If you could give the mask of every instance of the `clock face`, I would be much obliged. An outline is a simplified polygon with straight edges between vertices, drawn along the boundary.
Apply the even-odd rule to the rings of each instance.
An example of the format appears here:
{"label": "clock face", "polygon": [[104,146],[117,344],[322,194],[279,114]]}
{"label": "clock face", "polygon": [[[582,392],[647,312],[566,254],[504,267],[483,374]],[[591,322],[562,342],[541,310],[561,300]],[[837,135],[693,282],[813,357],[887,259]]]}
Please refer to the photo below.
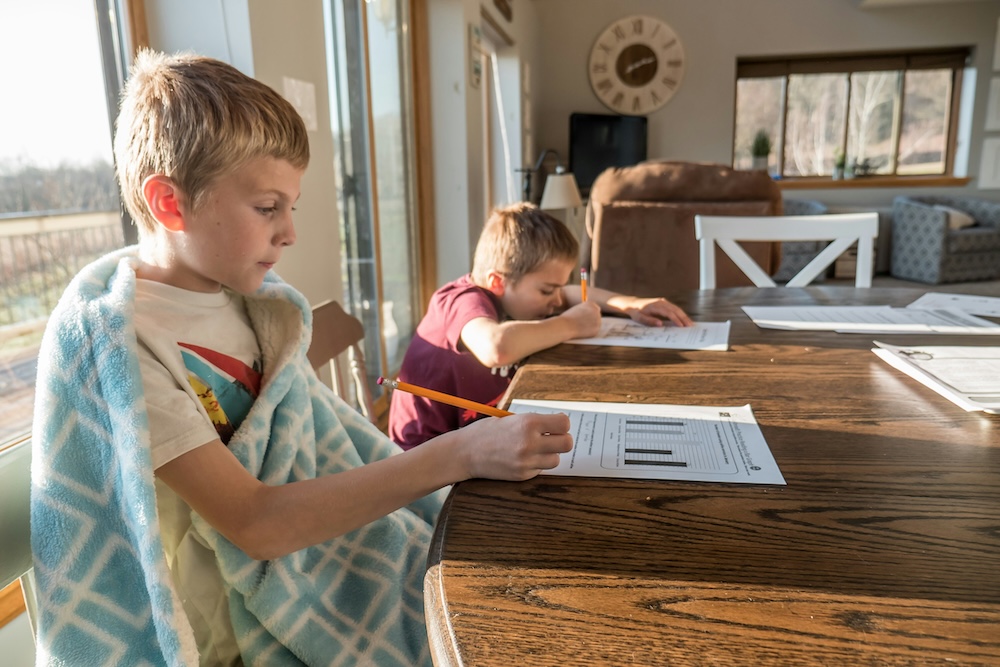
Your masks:
{"label": "clock face", "polygon": [[649,16],[632,16],[618,20],[607,27],[596,40],[591,52],[588,69],[590,82],[597,97],[608,107],[618,113],[633,115],[645,115],[661,107],[674,95],[682,80],[685,62],[683,48],[679,39],[671,27],[663,21]]}

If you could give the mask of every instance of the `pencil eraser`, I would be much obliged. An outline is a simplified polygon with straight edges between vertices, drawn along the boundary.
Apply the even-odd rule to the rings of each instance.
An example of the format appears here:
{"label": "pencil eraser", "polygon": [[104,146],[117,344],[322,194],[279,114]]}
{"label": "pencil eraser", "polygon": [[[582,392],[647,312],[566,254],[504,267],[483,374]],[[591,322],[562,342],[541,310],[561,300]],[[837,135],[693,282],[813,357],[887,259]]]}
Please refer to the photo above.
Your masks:
{"label": "pencil eraser", "polygon": [[380,376],[377,379],[377,383],[378,385],[382,385],[384,381],[384,377]]}

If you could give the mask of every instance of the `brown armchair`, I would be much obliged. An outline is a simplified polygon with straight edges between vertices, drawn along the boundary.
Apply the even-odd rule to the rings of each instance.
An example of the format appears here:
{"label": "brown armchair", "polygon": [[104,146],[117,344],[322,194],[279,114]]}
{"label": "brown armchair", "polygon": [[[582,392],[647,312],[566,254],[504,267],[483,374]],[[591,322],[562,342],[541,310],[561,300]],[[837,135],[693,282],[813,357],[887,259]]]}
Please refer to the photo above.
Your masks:
{"label": "brown armchair", "polygon": [[[740,171],[718,164],[665,161],[648,161],[630,167],[606,169],[595,181],[591,190],[586,215],[587,236],[581,247],[581,265],[588,268],[592,285],[622,293],[643,296],[663,295],[699,287],[699,260],[694,228],[694,215],[779,215],[783,212],[781,190],[764,171]],[[761,267],[775,274],[780,262],[780,243],[756,242],[742,244]],[[725,254],[720,251],[717,257],[717,287],[753,285]]]}

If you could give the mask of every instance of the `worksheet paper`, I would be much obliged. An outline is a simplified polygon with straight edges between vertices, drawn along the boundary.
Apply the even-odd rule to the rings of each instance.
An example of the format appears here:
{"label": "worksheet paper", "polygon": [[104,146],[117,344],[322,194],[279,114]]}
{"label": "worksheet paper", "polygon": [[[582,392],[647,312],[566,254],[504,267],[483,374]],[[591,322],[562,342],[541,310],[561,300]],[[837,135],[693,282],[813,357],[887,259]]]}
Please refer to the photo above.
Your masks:
{"label": "worksheet paper", "polygon": [[1000,413],[1000,347],[952,346],[927,346],[901,347],[874,341],[876,347],[871,350],[890,365],[920,382],[967,411],[982,411],[990,413]]}
{"label": "worksheet paper", "polygon": [[738,407],[717,407],[535,400],[516,399],[508,407],[512,412],[563,413],[569,415],[574,443],[573,451],[562,455],[558,467],[541,472],[549,475],[785,485],[785,481],[765,441],[749,405]]}
{"label": "worksheet paper", "polygon": [[996,297],[928,292],[908,305],[907,308],[920,309],[946,309],[957,310],[974,315],[989,317],[1000,317],[1000,298]]}
{"label": "worksheet paper", "polygon": [[728,345],[730,322],[697,322],[689,327],[681,327],[669,324],[662,327],[653,327],[644,325],[629,319],[614,317],[602,317],[600,334],[596,337],[569,340],[568,343],[579,344],[670,349],[727,351]]}
{"label": "worksheet paper", "polygon": [[888,306],[822,306],[800,307],[796,306],[766,307],[743,306],[744,312],[761,328],[793,330],[824,330],[842,333],[893,333],[1000,334],[1000,325],[954,309],[940,309],[930,310],[910,308],[895,308]]}

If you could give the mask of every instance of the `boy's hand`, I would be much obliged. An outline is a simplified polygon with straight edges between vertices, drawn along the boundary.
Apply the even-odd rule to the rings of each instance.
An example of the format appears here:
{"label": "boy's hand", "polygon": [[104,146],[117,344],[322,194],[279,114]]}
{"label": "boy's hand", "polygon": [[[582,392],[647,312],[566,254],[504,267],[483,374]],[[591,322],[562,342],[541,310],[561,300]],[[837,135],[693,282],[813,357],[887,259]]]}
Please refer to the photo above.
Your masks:
{"label": "boy's hand", "polygon": [[668,320],[679,326],[690,326],[694,323],[681,308],[663,298],[618,297],[613,300],[613,305],[621,309],[634,320],[647,326],[663,326],[663,320]]}
{"label": "boy's hand", "polygon": [[559,317],[567,318],[572,324],[575,330],[575,334],[570,338],[588,338],[595,337],[600,333],[601,319],[601,309],[599,305],[592,301],[587,301],[573,306],[561,313]]}
{"label": "boy's hand", "polygon": [[466,440],[464,449],[467,454],[467,468],[470,478],[484,478],[517,481],[522,481],[535,477],[540,471],[556,467],[559,462],[559,454],[571,451],[573,444],[572,436],[568,432],[570,425],[569,417],[564,414],[546,414],[528,413],[499,418],[481,419],[464,427],[457,433]]}

